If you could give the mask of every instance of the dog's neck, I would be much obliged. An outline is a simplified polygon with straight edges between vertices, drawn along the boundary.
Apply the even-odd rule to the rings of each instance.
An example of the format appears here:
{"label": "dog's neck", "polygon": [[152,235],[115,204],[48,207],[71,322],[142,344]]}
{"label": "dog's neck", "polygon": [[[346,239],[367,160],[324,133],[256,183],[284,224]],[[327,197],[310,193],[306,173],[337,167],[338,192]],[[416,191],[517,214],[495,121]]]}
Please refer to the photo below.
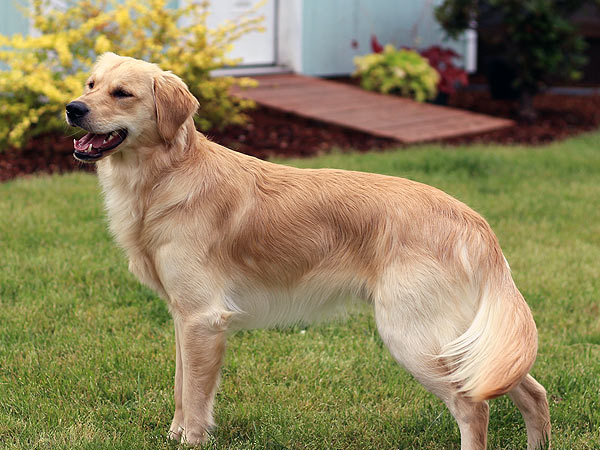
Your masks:
{"label": "dog's neck", "polygon": [[111,227],[120,244],[124,247],[130,247],[131,239],[122,237],[131,233],[135,234],[143,223],[151,196],[158,191],[161,184],[166,186],[172,184],[176,176],[176,172],[187,158],[202,159],[203,145],[199,145],[199,140],[206,139],[202,134],[196,131],[192,117],[180,129],[172,142],[150,147],[141,146],[135,149],[128,149],[114,154],[98,162],[97,169],[99,180],[103,190],[105,203]]}

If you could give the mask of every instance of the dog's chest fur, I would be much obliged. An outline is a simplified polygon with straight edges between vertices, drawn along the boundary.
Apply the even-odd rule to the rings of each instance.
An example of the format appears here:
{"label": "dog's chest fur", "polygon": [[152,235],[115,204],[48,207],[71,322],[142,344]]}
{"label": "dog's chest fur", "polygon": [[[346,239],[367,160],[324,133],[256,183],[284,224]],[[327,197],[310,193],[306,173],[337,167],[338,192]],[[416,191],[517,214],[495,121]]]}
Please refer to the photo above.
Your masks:
{"label": "dog's chest fur", "polygon": [[144,221],[147,211],[147,206],[145,202],[148,187],[135,181],[143,178],[131,172],[139,169],[127,167],[116,167],[111,163],[110,158],[98,164],[98,173],[100,182],[104,192],[105,204],[108,216],[110,229],[120,247],[124,249],[129,259],[129,269],[141,282],[157,292],[166,299],[167,295],[157,275],[153,259],[149,253],[143,234]]}

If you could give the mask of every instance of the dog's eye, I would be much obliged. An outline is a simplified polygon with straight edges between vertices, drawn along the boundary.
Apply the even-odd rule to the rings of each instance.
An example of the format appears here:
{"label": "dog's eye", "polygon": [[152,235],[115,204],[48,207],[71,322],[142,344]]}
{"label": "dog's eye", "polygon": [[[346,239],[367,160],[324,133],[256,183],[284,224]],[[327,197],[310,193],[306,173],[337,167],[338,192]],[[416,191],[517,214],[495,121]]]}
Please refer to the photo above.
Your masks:
{"label": "dog's eye", "polygon": [[126,91],[121,88],[118,88],[111,92],[112,96],[119,98],[131,97],[134,95]]}
{"label": "dog's eye", "polygon": [[95,84],[94,81],[90,81],[88,84],[88,88],[91,89],[93,88]]}

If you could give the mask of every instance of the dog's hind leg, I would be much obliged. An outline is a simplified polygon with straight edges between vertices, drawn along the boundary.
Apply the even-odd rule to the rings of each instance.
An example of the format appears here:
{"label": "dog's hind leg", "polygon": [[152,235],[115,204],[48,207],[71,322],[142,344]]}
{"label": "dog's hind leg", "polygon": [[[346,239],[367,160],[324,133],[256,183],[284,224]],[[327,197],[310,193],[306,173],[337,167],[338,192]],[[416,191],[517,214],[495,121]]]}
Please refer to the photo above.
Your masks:
{"label": "dog's hind leg", "polygon": [[446,404],[459,426],[461,438],[461,450],[482,450],[486,448],[487,442],[487,432],[489,417],[489,407],[486,401],[476,402],[457,394],[445,401]]}
{"label": "dog's hind leg", "polygon": [[403,366],[428,390],[439,397],[446,405],[457,422],[460,430],[461,440],[461,450],[482,450],[486,449],[489,409],[486,402],[475,402],[459,393],[457,387],[444,379],[444,371],[431,355],[435,353],[435,345],[432,341],[426,327],[412,324],[410,316],[404,316],[405,320],[398,321],[399,316],[375,304],[375,314],[377,326],[382,339],[397,362]]}
{"label": "dog's hind leg", "polygon": [[175,318],[179,320],[181,360],[182,366],[182,380],[181,389],[183,420],[183,430],[181,434],[181,442],[192,445],[206,442],[208,438],[208,432],[214,425],[212,412],[214,400],[220,376],[220,370],[223,362],[226,338],[225,333],[229,312],[210,312],[212,313]]}
{"label": "dog's hind leg", "polygon": [[550,448],[551,425],[550,418],[549,407],[544,387],[535,380],[531,375],[527,375],[516,387],[511,390],[508,394],[511,399],[519,409],[524,419],[526,425],[528,440],[528,450],[535,450],[545,448]]}
{"label": "dog's hind leg", "polygon": [[414,268],[414,263],[412,269],[407,266],[392,272],[388,272],[374,292],[372,298],[374,306],[376,323],[380,335],[395,360],[409,371],[425,388],[437,396],[444,402],[459,425],[462,450],[482,450],[486,448],[489,411],[487,403],[483,401],[474,401],[462,394],[457,385],[447,379],[448,370],[437,356],[444,343],[449,342],[460,334],[462,328],[472,320],[474,307],[466,302],[453,304],[448,283],[434,265]]}
{"label": "dog's hind leg", "polygon": [[459,393],[454,386],[449,383],[437,381],[432,378],[429,370],[422,371],[415,370],[413,366],[410,368],[400,360],[396,358],[402,365],[406,367],[417,380],[421,382],[426,389],[435,394],[444,402],[455,419],[459,427],[461,440],[461,450],[485,450],[487,443],[487,432],[489,417],[489,407],[486,401],[478,402],[473,401]]}
{"label": "dog's hind leg", "polygon": [[175,321],[175,328],[176,352],[176,364],[174,385],[175,412],[168,434],[168,438],[178,441],[181,439],[181,434],[183,430],[184,422],[182,399],[183,377],[183,371],[181,349],[181,340],[179,326],[179,322]]}

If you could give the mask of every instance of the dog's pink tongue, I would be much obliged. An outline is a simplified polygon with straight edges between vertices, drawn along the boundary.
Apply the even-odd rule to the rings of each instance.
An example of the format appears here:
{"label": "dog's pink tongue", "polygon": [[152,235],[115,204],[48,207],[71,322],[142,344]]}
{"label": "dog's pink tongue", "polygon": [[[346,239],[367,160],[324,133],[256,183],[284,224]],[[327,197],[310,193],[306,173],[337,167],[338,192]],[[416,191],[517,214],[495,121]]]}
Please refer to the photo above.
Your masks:
{"label": "dog's pink tongue", "polygon": [[74,142],[74,149],[81,151],[86,151],[89,147],[90,143],[93,148],[100,148],[104,141],[107,136],[106,134],[98,134],[88,133],[80,139]]}
{"label": "dog's pink tongue", "polygon": [[100,148],[107,137],[107,134],[98,134],[94,135],[91,141],[92,146],[95,148]]}

